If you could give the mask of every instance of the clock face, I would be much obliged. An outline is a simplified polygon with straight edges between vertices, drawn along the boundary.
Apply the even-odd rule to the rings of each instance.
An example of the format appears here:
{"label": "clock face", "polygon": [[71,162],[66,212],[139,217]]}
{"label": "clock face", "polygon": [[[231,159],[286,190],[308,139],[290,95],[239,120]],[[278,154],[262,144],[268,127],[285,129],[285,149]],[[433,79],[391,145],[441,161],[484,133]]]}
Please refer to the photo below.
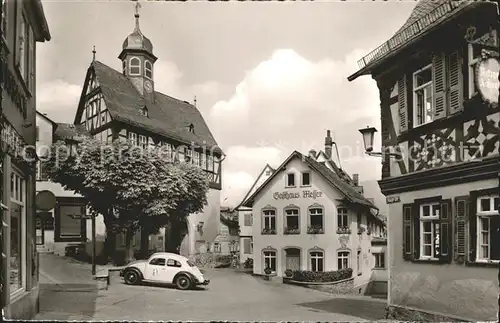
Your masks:
{"label": "clock face", "polygon": [[153,86],[152,88],[152,83],[149,81],[145,81],[144,83],[144,87],[147,92],[150,93],[152,92]]}

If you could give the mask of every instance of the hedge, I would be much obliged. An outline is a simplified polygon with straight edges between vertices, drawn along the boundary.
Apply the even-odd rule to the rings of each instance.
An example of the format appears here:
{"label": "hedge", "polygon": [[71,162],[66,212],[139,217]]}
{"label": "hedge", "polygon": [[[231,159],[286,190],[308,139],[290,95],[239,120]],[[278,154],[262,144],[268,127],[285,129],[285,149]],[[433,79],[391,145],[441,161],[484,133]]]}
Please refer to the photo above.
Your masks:
{"label": "hedge", "polygon": [[295,281],[304,282],[333,282],[350,278],[352,277],[353,270],[350,268],[345,269],[341,269],[337,271],[318,272],[298,270],[293,271],[291,279]]}

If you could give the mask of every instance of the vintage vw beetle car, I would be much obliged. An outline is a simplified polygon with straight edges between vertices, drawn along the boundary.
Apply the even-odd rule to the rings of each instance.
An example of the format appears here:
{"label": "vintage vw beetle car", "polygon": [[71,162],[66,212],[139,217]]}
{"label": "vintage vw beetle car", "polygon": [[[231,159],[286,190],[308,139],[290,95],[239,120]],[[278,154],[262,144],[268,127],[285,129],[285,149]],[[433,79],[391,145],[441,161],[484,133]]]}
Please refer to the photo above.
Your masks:
{"label": "vintage vw beetle car", "polygon": [[196,265],[185,257],[181,256],[177,254],[160,252],[154,254],[147,260],[140,260],[129,263],[125,268],[120,271],[120,276],[123,277],[126,284],[133,285],[143,282],[171,284],[175,284],[178,289],[186,290],[198,285],[208,285],[210,281],[206,279]]}

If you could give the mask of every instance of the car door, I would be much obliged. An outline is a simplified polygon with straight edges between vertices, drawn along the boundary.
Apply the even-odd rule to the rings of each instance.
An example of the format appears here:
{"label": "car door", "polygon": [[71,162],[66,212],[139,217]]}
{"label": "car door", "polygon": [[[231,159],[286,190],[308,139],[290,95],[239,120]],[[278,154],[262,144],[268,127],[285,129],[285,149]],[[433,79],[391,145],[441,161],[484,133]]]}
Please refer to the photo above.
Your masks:
{"label": "car door", "polygon": [[180,262],[172,258],[168,258],[167,261],[167,269],[165,275],[165,282],[169,282],[174,283],[173,278],[174,280],[175,275],[180,271],[182,266]]}
{"label": "car door", "polygon": [[156,257],[152,259],[151,259],[147,266],[146,267],[144,278],[147,280],[156,281],[162,281],[162,277],[166,271],[166,259],[163,257]]}

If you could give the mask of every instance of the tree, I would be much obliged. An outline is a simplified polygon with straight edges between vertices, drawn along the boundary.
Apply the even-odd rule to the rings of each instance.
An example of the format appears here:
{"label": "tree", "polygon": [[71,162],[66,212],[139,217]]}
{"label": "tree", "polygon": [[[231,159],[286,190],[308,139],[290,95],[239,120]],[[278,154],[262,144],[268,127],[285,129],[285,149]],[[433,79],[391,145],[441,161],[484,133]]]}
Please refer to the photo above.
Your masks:
{"label": "tree", "polygon": [[185,221],[189,214],[201,211],[207,203],[208,177],[202,169],[189,163],[176,162],[162,147],[151,147],[146,150],[134,145],[130,142],[117,140],[107,145],[89,137],[77,137],[78,145],[71,148],[63,141],[58,141],[51,146],[50,153],[44,160],[44,167],[50,179],[62,185],[65,189],[72,190],[81,195],[87,200],[93,216],[102,214],[106,228],[105,257],[111,256],[114,248],[116,233],[125,232],[127,249],[126,260],[130,261],[133,257],[131,241],[135,232],[142,226],[148,232],[157,232],[161,227],[174,226]]}

